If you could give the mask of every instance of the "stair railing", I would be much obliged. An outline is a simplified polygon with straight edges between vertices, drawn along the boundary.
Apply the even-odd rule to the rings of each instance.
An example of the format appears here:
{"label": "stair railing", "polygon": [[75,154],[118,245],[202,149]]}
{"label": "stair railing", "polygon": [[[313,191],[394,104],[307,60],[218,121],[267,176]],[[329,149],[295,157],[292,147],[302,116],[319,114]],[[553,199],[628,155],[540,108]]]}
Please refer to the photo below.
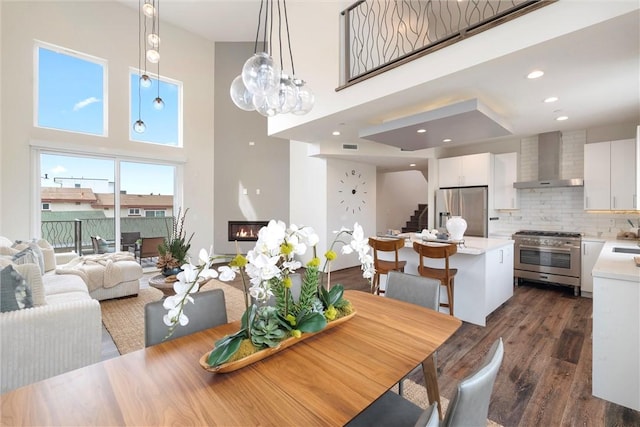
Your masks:
{"label": "stair railing", "polygon": [[428,211],[428,205],[426,205],[421,211],[418,217],[418,231],[420,231],[428,227],[428,219],[427,215]]}

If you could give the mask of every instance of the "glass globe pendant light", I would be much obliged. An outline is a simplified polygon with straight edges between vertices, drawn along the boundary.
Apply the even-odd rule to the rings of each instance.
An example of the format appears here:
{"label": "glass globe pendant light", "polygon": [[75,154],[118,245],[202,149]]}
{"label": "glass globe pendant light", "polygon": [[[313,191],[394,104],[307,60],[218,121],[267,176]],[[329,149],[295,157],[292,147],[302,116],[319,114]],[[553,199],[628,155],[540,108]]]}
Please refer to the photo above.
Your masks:
{"label": "glass globe pendant light", "polygon": [[154,6],[153,5],[151,0],[145,0],[145,2],[143,6],[142,7],[142,11],[144,15],[150,18],[154,17],[156,11]]}
{"label": "glass globe pendant light", "polygon": [[251,92],[247,89],[243,82],[242,75],[238,75],[233,81],[230,88],[230,95],[232,100],[237,107],[245,111],[251,111],[255,110],[253,103],[253,96]]}
{"label": "glass globe pendant light", "polygon": [[242,71],[242,78],[244,83],[248,90],[255,94],[266,94],[275,91],[279,84],[280,76],[280,70],[271,57],[265,52],[261,52],[255,54],[245,62]]}
{"label": "glass globe pendant light", "polygon": [[[255,110],[266,117],[292,112],[296,114],[305,114],[313,108],[314,100],[314,95],[308,88],[304,87],[304,81],[290,77],[295,75],[295,71],[289,33],[286,0],[261,0],[260,9],[253,56],[246,60],[242,68],[241,74],[233,80],[230,89],[230,95],[235,105],[242,110],[249,111]],[[283,73],[283,44],[281,11],[281,3],[284,7],[284,22],[286,30],[286,39],[292,74]],[[279,64],[274,61],[268,46],[279,45]],[[279,42],[273,41],[273,23],[277,19],[278,31],[276,37]],[[263,35],[263,51],[258,52],[258,41],[262,29]],[[263,19],[263,9],[265,14]]]}
{"label": "glass globe pendant light", "polygon": [[157,49],[160,43],[160,38],[157,34],[153,33],[149,33],[147,37],[147,42],[152,48]]}
{"label": "glass globe pendant light", "polygon": [[139,82],[140,87],[144,88],[148,88],[152,86],[152,81],[150,77],[145,73],[140,77]]}
{"label": "glass globe pendant light", "polygon": [[157,110],[162,110],[164,107],[164,101],[159,96],[155,98],[153,102],[153,108]]}
{"label": "glass globe pendant light", "polygon": [[292,109],[292,113],[298,115],[303,115],[308,113],[313,108],[315,97],[313,93],[309,88],[304,85],[307,83],[302,80],[296,79],[294,81],[297,88],[296,99],[296,106]]}
{"label": "glass globe pendant light", "polygon": [[146,126],[144,122],[140,119],[139,119],[134,123],[133,128],[133,130],[137,133],[144,133],[146,129]]}
{"label": "glass globe pendant light", "polygon": [[158,51],[154,49],[148,49],[146,53],[146,57],[149,62],[154,64],[158,63],[160,59],[160,55]]}
{"label": "glass globe pendant light", "polygon": [[286,74],[282,73],[281,76],[280,81],[277,92],[277,105],[278,113],[285,114],[291,112],[297,104],[297,88],[294,83],[292,78],[291,78]]}

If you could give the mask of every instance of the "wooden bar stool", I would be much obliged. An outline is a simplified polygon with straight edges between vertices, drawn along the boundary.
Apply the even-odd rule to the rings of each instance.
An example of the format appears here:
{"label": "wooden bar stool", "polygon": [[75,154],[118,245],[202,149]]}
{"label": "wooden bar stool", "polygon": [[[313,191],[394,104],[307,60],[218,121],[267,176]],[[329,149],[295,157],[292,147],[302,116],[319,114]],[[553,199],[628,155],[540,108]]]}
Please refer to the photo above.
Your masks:
{"label": "wooden bar stool", "polygon": [[[380,275],[385,275],[392,271],[404,272],[406,261],[399,261],[399,249],[404,247],[405,241],[403,238],[395,239],[370,237],[368,243],[373,249],[375,274],[372,285],[372,293],[377,294],[384,293],[384,290],[380,290]],[[378,258],[378,252],[395,252],[395,260],[393,261],[382,260]]]}
{"label": "wooden bar stool", "polygon": [[[448,307],[450,316],[454,316],[454,278],[458,270],[449,267],[449,257],[457,253],[457,244],[443,244],[437,243],[432,245],[422,244],[418,242],[413,242],[413,248],[420,256],[418,272],[421,276],[436,279],[440,281],[441,285],[446,287],[447,293],[448,303],[439,303],[440,307]],[[423,258],[444,259],[444,269],[425,266]]]}

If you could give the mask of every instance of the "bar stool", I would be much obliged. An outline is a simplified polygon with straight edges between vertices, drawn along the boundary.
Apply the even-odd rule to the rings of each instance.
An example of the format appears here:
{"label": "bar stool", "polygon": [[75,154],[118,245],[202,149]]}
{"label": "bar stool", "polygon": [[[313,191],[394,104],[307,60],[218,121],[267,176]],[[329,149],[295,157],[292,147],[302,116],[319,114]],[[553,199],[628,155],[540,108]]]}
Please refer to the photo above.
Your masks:
{"label": "bar stool", "polygon": [[[405,240],[401,238],[397,239],[391,239],[387,238],[381,239],[370,237],[368,243],[373,249],[375,273],[372,285],[372,293],[377,294],[383,293],[386,291],[380,289],[380,275],[385,275],[392,271],[404,272],[406,261],[399,261],[399,249],[404,247]],[[378,252],[394,252],[395,257],[394,261],[389,261],[378,259]]]}
{"label": "bar stool", "polygon": [[[418,242],[413,242],[413,248],[420,256],[418,272],[421,276],[440,280],[441,286],[446,286],[447,292],[448,303],[439,303],[440,307],[448,307],[450,316],[454,316],[454,278],[457,273],[457,269],[453,269],[449,267],[449,257],[457,253],[457,244],[441,244],[439,243],[431,245],[422,244]],[[444,269],[425,266],[422,258],[444,259]]]}

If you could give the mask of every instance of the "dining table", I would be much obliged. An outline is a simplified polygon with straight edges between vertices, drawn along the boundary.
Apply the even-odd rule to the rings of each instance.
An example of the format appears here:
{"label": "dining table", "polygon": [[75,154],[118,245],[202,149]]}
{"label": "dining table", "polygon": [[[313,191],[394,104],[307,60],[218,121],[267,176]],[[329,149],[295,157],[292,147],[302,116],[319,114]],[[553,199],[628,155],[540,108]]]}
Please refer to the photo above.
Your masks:
{"label": "dining table", "polygon": [[417,366],[422,364],[430,403],[440,400],[433,353],[462,325],[457,318],[412,304],[351,289],[343,293],[357,313],[346,322],[316,334],[267,358],[235,371],[226,373],[211,373],[200,366],[199,359],[212,348],[216,340],[238,330],[239,322],[230,323],[165,342],[46,379],[0,395],[2,425],[206,425],[210,426],[293,425],[345,425]]}

